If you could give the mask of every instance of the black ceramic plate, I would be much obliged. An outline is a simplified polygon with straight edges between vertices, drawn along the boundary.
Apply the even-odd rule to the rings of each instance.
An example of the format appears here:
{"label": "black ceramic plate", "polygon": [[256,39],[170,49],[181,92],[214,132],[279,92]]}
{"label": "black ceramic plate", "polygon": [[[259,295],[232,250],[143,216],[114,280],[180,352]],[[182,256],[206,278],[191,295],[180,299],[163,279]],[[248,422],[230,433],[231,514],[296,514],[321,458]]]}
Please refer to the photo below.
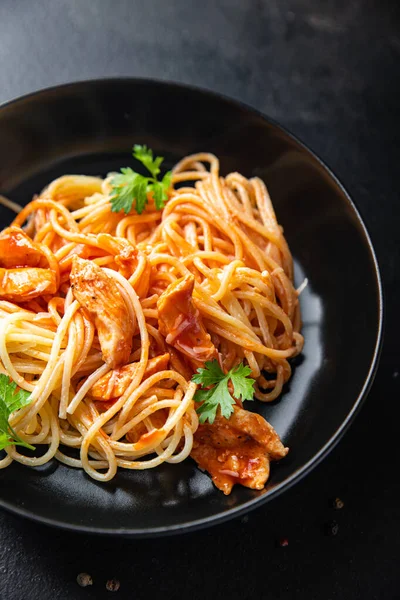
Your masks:
{"label": "black ceramic plate", "polygon": [[[0,109],[0,193],[24,205],[52,179],[65,173],[105,174],[129,163],[130,149],[133,143],[144,143],[165,157],[168,167],[184,155],[200,151],[210,151],[219,156],[223,173],[238,170],[247,176],[258,175],[266,181],[275,207],[295,259],[297,285],[307,276],[309,284],[301,297],[305,342],[304,353],[294,366],[294,375],[280,400],[272,405],[257,404],[254,408],[273,424],[291,450],[287,458],[272,467],[271,477],[265,490],[258,492],[236,487],[228,498],[215,488],[207,475],[198,470],[191,460],[179,465],[165,465],[146,472],[122,472],[110,483],[100,484],[89,479],[84,473],[54,462],[42,468],[31,469],[15,464],[0,473],[0,505],[18,514],[61,527],[89,532],[143,536],[185,531],[233,517],[259,505],[287,489],[321,460],[340,438],[359,407],[370,386],[377,363],[381,338],[382,300],[379,272],[369,237],[358,213],[345,190],[319,159],[286,131],[257,112],[231,100],[200,90],[172,84],[132,79],[117,79],[77,83],[43,91],[9,103]],[[13,216],[5,209],[0,210],[0,226],[6,226]]]}

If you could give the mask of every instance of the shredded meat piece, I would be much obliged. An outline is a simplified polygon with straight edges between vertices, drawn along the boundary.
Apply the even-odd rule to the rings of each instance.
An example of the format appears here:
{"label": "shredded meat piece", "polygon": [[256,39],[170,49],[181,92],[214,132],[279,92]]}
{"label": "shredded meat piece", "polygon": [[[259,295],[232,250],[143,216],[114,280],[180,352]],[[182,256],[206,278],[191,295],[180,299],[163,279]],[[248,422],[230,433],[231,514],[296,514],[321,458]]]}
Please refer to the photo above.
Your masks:
{"label": "shredded meat piece", "polygon": [[162,335],[164,335],[168,344],[200,364],[217,357],[217,352],[203,323],[200,313],[195,304],[192,295],[194,287],[194,275],[188,275],[167,286],[168,287],[157,301],[159,329]]}
{"label": "shredded meat piece", "polygon": [[238,484],[254,489],[261,490],[268,479],[270,470],[269,465],[271,460],[278,460],[287,455],[289,449],[284,447],[278,435],[274,429],[264,418],[259,415],[235,406],[234,412],[228,420],[218,414],[212,425],[208,423],[200,424],[194,438],[194,443],[191,455],[196,461],[200,468],[209,472],[215,485],[227,495],[231,492],[233,485]]}
{"label": "shredded meat piece", "polygon": [[[90,390],[89,395],[96,400],[101,401],[106,401],[122,396],[129,385],[139,365],[138,361],[113,370],[107,373],[94,384]],[[170,357],[168,353],[149,359],[146,367],[143,379],[145,379],[157,372],[167,369]]]}
{"label": "shredded meat piece", "polygon": [[0,268],[0,298],[10,301],[17,302],[26,302],[44,294],[52,294],[56,292],[57,288],[55,273],[49,269],[35,268],[24,268],[8,269]]}
{"label": "shredded meat piece", "polygon": [[98,334],[100,345],[104,360],[112,369],[128,362],[132,346],[132,341],[135,325],[132,321],[125,303],[116,283],[96,263],[74,256],[70,277],[72,291],[74,296],[79,302],[86,309],[93,315]]}
{"label": "shredded meat piece", "polygon": [[0,267],[7,269],[11,269],[25,267],[48,267],[48,262],[46,257],[39,244],[35,243],[20,227],[12,226],[3,230],[0,234]]}
{"label": "shredded meat piece", "polygon": [[56,292],[57,288],[56,274],[50,269],[46,255],[41,249],[22,229],[12,226],[0,233],[0,298],[17,302],[26,302],[44,294],[52,294]]}

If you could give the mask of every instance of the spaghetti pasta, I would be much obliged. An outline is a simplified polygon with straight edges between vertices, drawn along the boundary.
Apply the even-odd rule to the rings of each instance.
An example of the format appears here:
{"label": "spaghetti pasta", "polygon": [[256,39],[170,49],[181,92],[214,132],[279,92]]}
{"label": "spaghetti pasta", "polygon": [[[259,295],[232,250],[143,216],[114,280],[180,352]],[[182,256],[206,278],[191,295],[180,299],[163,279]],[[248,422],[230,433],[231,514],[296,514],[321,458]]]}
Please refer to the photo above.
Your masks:
{"label": "spaghetti pasta", "polygon": [[263,180],[234,173],[221,177],[218,159],[213,154],[202,153],[185,157],[174,167],[166,207],[158,211],[152,193],[142,214],[113,212],[110,202],[112,191],[111,180],[70,174],[53,181],[15,217],[13,224],[0,234],[0,370],[30,394],[30,404],[11,414],[10,425],[26,443],[45,448],[42,454],[23,453],[10,443],[0,464],[5,469],[14,461],[30,466],[42,465],[54,458],[71,467],[82,468],[97,481],[109,481],[119,468],[136,470],[156,467],[164,462],[176,464],[192,454],[202,468],[210,472],[216,485],[228,494],[234,482],[260,489],[269,475],[269,460],[283,457],[287,451],[270,425],[259,416],[244,410],[239,399],[230,421],[219,415],[214,423],[200,425],[194,397],[198,386],[190,379],[206,361],[217,360],[225,373],[242,362],[250,367],[255,382],[255,398],[264,403],[276,400],[291,375],[290,359],[301,352],[303,343],[298,295],[293,286],[293,260]]}

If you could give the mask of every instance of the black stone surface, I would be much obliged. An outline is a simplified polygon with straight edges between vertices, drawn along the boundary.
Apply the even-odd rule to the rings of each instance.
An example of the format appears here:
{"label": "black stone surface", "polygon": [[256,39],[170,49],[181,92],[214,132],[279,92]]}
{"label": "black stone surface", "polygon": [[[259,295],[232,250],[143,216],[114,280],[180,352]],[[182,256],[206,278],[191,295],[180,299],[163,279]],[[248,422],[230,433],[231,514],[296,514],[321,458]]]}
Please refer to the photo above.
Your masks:
{"label": "black stone surface", "polygon": [[[117,75],[147,76],[196,84],[239,98],[283,123],[322,156],[349,189],[369,228],[379,258],[386,291],[386,339],[381,364],[370,396],[353,426],[336,449],[311,475],[284,495],[238,521],[188,535],[167,539],[128,541],[79,536],[51,530],[0,512],[0,600],[106,598],[111,594],[105,588],[106,580],[116,576],[122,583],[116,597],[141,599],[158,593],[164,598],[305,598],[309,600],[400,599],[400,575],[398,567],[400,511],[398,465],[398,402],[400,387],[400,358],[397,346],[398,324],[400,215],[398,174],[400,122],[399,110],[400,4],[386,0],[313,0],[138,1],[76,0],[2,0],[0,7],[0,102],[49,85],[80,79]],[[83,590],[74,580],[82,570],[92,574],[94,585]],[[331,500],[338,496],[345,502],[341,510],[332,509]],[[336,535],[327,535],[332,520],[338,525]],[[342,384],[338,373],[338,395]],[[289,545],[278,545],[286,537]]]}

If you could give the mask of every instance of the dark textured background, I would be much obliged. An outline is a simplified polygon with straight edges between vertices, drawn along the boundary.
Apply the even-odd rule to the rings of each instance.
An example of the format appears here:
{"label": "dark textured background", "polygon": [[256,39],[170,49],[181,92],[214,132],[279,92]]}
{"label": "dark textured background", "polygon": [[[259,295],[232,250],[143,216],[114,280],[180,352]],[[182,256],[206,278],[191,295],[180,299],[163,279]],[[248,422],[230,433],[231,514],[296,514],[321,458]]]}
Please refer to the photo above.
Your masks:
{"label": "dark textured background", "polygon": [[[345,183],[365,219],[377,251],[385,284],[387,329],[383,356],[373,389],[359,417],[338,447],[313,473],[286,494],[245,517],[208,530],[173,538],[131,541],[96,538],[63,533],[0,513],[0,600],[107,598],[105,580],[116,576],[122,583],[116,597],[142,600],[157,592],[167,600],[182,598],[254,598],[328,600],[400,598],[399,550],[400,495],[398,456],[399,351],[397,347],[398,325],[400,213],[399,205],[400,3],[396,0],[213,0],[0,0],[0,102],[51,85],[79,79],[121,75],[146,76],[200,85],[241,99],[281,122],[313,148]],[[94,587],[81,589],[74,580],[80,571],[88,571],[94,578]],[[340,524],[336,537],[324,535],[324,523],[333,519]],[[340,496],[346,505],[339,512],[331,509],[330,498]],[[275,540],[287,536],[290,545],[279,548]]]}

